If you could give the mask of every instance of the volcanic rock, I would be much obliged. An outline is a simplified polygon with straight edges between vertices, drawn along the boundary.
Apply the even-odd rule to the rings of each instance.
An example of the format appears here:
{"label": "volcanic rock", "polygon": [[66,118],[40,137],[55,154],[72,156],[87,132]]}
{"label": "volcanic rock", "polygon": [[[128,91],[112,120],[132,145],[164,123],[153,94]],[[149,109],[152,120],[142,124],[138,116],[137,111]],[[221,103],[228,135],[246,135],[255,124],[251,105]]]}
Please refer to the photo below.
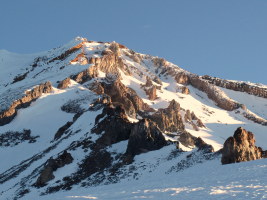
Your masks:
{"label": "volcanic rock", "polygon": [[184,73],[179,73],[174,77],[177,83],[187,85],[190,83],[190,79],[189,79],[188,75],[187,75]]}
{"label": "volcanic rock", "polygon": [[240,127],[235,131],[235,132],[233,137],[229,137],[225,142],[222,151],[222,158],[221,160],[222,164],[226,164],[240,162],[254,160],[262,158],[262,149],[256,146],[255,145],[255,141],[254,134]]}
{"label": "volcanic rock", "polygon": [[130,137],[128,143],[126,154],[134,156],[135,155],[142,153],[149,152],[147,151],[157,150],[167,145],[167,142],[164,137],[162,133],[155,123],[148,119],[144,119],[135,124],[132,130],[131,131]]}
{"label": "volcanic rock", "polygon": [[162,88],[159,86],[155,86],[152,81],[149,77],[147,77],[146,82],[146,84],[145,85],[141,85],[141,89],[142,87],[148,96],[149,100],[153,100],[152,101],[156,99],[157,99],[156,90]]}
{"label": "volcanic rock", "polygon": [[265,98],[267,98],[267,89],[263,87],[258,87],[260,86],[254,85],[252,86],[245,82],[241,82],[226,80],[206,75],[201,77],[203,78],[202,79],[208,80],[209,83],[225,88],[236,91],[244,92],[257,96]]}
{"label": "volcanic rock", "polygon": [[31,90],[30,91],[26,91],[24,96],[21,98],[13,102],[11,106],[7,110],[0,112],[0,126],[2,126],[9,123],[9,122],[13,120],[17,113],[17,110],[21,108],[25,108],[27,107],[34,101],[38,98],[44,93],[48,93],[52,91],[52,86],[50,81],[43,83],[35,87]]}
{"label": "volcanic rock", "polygon": [[181,115],[180,114],[180,104],[178,103],[174,100],[172,100],[167,108],[163,109],[159,109],[158,111],[151,115],[146,117],[148,118],[155,122],[159,127],[161,131],[166,132],[164,131],[173,132],[177,132],[180,130],[184,130],[184,126]]}
{"label": "volcanic rock", "polygon": [[105,146],[109,145],[125,140],[129,139],[129,138],[133,125],[128,119],[124,109],[121,105],[114,108],[110,105],[107,105],[103,110],[101,114],[96,117],[95,121],[95,125],[92,130],[92,134],[93,133],[99,134],[104,133],[97,142],[99,146],[100,145]]}
{"label": "volcanic rock", "polygon": [[190,84],[196,88],[206,93],[210,99],[212,99],[215,103],[216,101],[217,106],[224,109],[228,111],[231,111],[240,108],[240,104],[227,97],[228,96],[224,95],[223,91],[222,91],[215,86],[211,84],[207,81],[202,79],[198,76],[190,76]]}
{"label": "volcanic rock", "polygon": [[143,101],[136,93],[135,91],[127,87],[118,79],[113,82],[107,82],[109,83],[103,82],[101,84],[102,88],[104,88],[104,93],[110,96],[113,104],[116,106],[118,105],[122,105],[129,116],[135,118],[138,111],[150,111],[154,110],[152,109],[145,103]]}
{"label": "volcanic rock", "polygon": [[183,86],[181,91],[182,93],[187,95],[190,94],[190,90],[185,86]]}
{"label": "volcanic rock", "polygon": [[69,78],[67,78],[59,82],[58,86],[56,87],[59,89],[66,89],[71,83],[71,79]]}
{"label": "volcanic rock", "polygon": [[73,159],[73,158],[70,153],[69,153],[66,151],[64,151],[59,157],[55,159],[51,158],[48,160],[42,171],[35,184],[35,186],[40,187],[45,186],[47,182],[55,178],[55,177],[53,174],[53,172],[57,170],[59,168],[63,167],[68,164],[72,163]]}

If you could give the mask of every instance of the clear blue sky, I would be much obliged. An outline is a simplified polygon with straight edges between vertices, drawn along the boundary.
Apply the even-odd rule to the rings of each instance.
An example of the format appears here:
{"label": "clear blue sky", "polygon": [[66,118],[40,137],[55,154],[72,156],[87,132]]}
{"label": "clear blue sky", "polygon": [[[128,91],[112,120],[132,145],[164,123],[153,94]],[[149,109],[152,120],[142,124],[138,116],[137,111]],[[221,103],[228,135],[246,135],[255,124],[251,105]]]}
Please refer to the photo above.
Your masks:
{"label": "clear blue sky", "polygon": [[261,0],[142,0],[15,0],[0,0],[0,48],[19,53],[30,53],[48,50],[63,44],[77,36],[85,37],[90,40],[119,42],[136,51],[162,57],[192,72],[202,75],[206,74],[227,79],[242,80],[267,84],[267,0]]}

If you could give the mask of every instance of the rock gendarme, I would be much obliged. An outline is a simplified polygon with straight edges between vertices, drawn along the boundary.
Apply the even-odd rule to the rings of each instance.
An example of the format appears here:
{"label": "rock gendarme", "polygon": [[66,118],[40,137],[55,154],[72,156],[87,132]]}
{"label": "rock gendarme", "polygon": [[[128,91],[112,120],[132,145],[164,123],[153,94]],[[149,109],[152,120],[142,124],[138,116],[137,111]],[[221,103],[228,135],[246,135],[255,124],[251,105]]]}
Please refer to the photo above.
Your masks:
{"label": "rock gendarme", "polygon": [[226,164],[235,163],[254,160],[263,158],[264,151],[259,147],[255,146],[255,138],[253,133],[246,130],[240,127],[235,131],[235,132],[233,137],[229,137],[225,142],[222,151],[222,156],[221,160],[222,164]]}

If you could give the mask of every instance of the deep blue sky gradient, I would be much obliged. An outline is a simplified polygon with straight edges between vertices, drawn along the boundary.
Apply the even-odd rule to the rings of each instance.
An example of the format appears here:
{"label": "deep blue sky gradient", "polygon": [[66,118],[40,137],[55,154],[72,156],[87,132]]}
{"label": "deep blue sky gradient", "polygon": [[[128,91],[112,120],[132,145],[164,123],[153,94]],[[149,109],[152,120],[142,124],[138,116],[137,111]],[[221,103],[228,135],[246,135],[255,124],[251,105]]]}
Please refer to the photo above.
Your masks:
{"label": "deep blue sky gradient", "polygon": [[241,80],[267,84],[267,0],[159,0],[30,0],[0,0],[0,48],[19,53],[32,53],[47,50],[62,45],[77,36],[85,37],[89,40],[104,41],[117,41],[138,52],[163,57],[185,69],[200,75],[206,74],[227,79]]}

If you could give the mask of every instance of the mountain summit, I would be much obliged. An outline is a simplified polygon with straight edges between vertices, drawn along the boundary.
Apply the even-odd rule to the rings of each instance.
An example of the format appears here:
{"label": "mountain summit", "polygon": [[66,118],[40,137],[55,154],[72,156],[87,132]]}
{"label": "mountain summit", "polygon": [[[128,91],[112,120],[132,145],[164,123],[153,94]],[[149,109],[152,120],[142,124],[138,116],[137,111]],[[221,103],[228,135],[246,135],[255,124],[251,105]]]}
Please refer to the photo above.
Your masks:
{"label": "mountain summit", "polygon": [[202,76],[189,72],[162,58],[138,53],[117,42],[97,42],[78,37],[65,45],[46,52],[29,55],[21,55],[0,50],[0,155],[1,159],[0,176],[0,199],[140,199],[144,198],[165,199],[175,199],[179,196],[185,199],[214,199],[255,198],[263,198],[266,193],[266,159],[231,165],[221,165],[221,160],[225,164],[253,160],[266,157],[267,142],[267,86],[239,81],[226,80],[206,75]]}

